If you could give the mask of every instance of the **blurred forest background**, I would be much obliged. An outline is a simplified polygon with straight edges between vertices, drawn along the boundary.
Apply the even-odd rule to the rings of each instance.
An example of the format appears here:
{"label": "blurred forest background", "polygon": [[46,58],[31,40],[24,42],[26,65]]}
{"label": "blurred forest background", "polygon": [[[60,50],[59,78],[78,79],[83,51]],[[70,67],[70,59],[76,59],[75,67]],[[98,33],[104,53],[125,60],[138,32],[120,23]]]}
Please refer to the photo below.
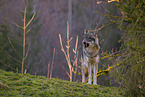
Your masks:
{"label": "blurred forest background", "polygon": [[[65,47],[66,43],[67,20],[69,23],[70,29],[70,37],[74,37],[70,43],[71,44],[70,53],[71,62],[73,63],[73,59],[75,54],[73,52],[73,48],[75,48],[75,42],[78,35],[78,47],[77,51],[78,55],[78,66],[77,73],[81,72],[80,66],[82,65],[80,61],[82,53],[82,47],[81,43],[83,36],[84,30],[91,30],[98,29],[101,27],[103,28],[97,32],[99,39],[101,47],[101,52],[102,52],[101,56],[105,56],[102,54],[109,54],[112,52],[119,53],[117,52],[121,46],[121,42],[119,42],[124,34],[125,29],[119,30],[121,29],[117,26],[121,25],[117,22],[116,22],[118,18],[114,18],[113,16],[120,17],[124,15],[120,9],[115,5],[119,2],[114,2],[108,3],[107,0],[29,0],[27,10],[26,20],[27,24],[32,17],[35,12],[36,14],[34,19],[31,23],[27,29],[28,31],[30,28],[30,32],[26,36],[26,51],[28,51],[28,55],[25,62],[24,69],[26,69],[28,73],[35,75],[35,74],[44,76],[48,76],[48,70],[50,74],[52,68],[52,78],[58,78],[66,80],[69,80],[67,73],[69,70],[66,59],[63,52],[62,53],[59,38],[59,34],[61,34],[64,47]],[[22,48],[23,30],[17,25],[23,25],[23,17],[26,0],[0,0],[0,60],[0,68],[7,71],[21,72],[21,64],[20,62],[22,59],[20,55],[22,55]],[[112,77],[108,74],[102,76],[98,78],[98,84],[110,86],[111,85],[117,86],[118,85]],[[100,59],[99,68],[103,70],[114,64],[116,57],[110,58],[109,57]],[[73,81],[81,81],[81,75],[77,75],[73,74]],[[129,5],[130,1],[129,2],[121,0]],[[134,2],[132,5],[137,3]],[[144,2],[143,0],[141,4]]]}
{"label": "blurred forest background", "polygon": [[[53,73],[53,77],[57,77],[63,79],[68,79],[65,69],[68,69],[66,60],[64,55],[61,49],[58,36],[59,32],[61,34],[63,43],[67,42],[66,41],[66,30],[69,13],[69,0],[60,0],[62,1],[54,0],[42,0],[44,1],[36,0],[30,0],[29,5],[27,9],[27,22],[32,16],[34,12],[36,15],[29,27],[31,31],[27,34],[27,39],[31,44],[29,54],[24,67],[29,73],[33,74],[37,73],[37,75],[42,75],[46,76],[48,69],[48,64],[52,64],[53,52],[54,47],[55,49],[54,63]],[[6,70],[11,70],[12,68],[16,69],[18,66],[19,70],[21,66],[17,61],[12,58],[16,58],[21,60],[16,52],[14,52],[8,40],[7,34],[13,43],[15,48],[17,49],[19,53],[22,53],[22,37],[23,33],[21,29],[14,24],[23,25],[23,12],[25,1],[21,0],[6,1],[1,0],[1,7],[0,11],[1,15],[0,21],[1,27],[1,34],[5,35],[2,43],[4,44],[3,50],[1,56],[2,60],[7,66],[5,66],[1,63],[0,67]],[[79,60],[82,52],[82,47],[81,43],[83,35],[85,29],[91,30],[89,29],[95,29],[98,25],[98,28],[106,24],[110,23],[109,18],[98,13],[107,14],[115,14],[119,15],[119,11],[114,4],[103,4],[97,5],[97,0],[74,0],[71,3],[72,7],[71,12],[71,26],[70,37],[73,37],[73,40],[71,41],[70,56],[73,57],[72,49],[74,48],[75,43],[75,39],[78,34],[79,38],[79,42],[78,46],[79,54]],[[120,47],[118,41],[121,37],[121,33],[117,26],[118,25],[109,25],[103,29],[98,33],[100,41],[105,40],[101,44],[101,46],[104,51],[108,50],[109,52],[112,48],[116,49]],[[99,67],[103,68],[102,63]],[[80,61],[78,64],[81,65]],[[8,66],[12,67],[10,69]]]}

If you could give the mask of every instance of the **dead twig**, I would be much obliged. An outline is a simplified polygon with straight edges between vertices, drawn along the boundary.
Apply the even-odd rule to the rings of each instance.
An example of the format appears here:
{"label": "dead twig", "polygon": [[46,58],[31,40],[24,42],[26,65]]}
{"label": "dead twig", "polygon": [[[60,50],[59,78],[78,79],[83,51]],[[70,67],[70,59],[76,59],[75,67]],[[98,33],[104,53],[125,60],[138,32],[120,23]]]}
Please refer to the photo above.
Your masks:
{"label": "dead twig", "polygon": [[73,51],[75,55],[74,56],[74,60],[73,64],[71,63],[70,54],[70,43],[73,38],[71,38],[73,37],[69,38],[69,25],[67,21],[67,42],[66,40],[67,43],[66,48],[66,52],[64,49],[61,36],[59,33],[59,38],[60,42],[61,50],[64,54],[67,61],[67,62],[69,69],[69,74],[66,70],[65,68],[65,70],[70,79],[71,82],[72,80],[73,73],[71,72],[74,72],[74,67],[76,67],[75,70],[76,73],[77,69],[77,64],[78,56],[77,51],[78,39],[78,35],[76,39],[75,49],[73,49]]}
{"label": "dead twig", "polygon": [[50,74],[50,78],[52,78],[52,73],[54,61],[55,51],[55,47],[53,50],[53,57],[52,61]]}
{"label": "dead twig", "polygon": [[66,46],[67,50],[65,52],[62,42],[61,35],[59,34],[60,43],[62,52],[63,52],[67,61],[69,69],[69,76],[71,82],[72,80],[72,67],[70,59],[70,55],[69,51],[70,47],[70,41],[72,40],[72,36],[69,40],[69,25],[67,21],[67,45]]}

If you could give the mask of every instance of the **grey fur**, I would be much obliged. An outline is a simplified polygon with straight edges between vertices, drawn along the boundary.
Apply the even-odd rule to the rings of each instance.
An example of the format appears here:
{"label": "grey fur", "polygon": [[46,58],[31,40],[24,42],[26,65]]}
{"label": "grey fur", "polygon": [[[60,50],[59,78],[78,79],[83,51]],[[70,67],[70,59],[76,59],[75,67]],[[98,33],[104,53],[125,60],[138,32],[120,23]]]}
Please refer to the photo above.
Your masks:
{"label": "grey fur", "polygon": [[94,75],[93,78],[93,85],[97,85],[97,80],[98,64],[100,59],[99,50],[100,50],[99,41],[96,33],[95,32],[85,31],[84,33],[84,37],[82,42],[83,46],[83,51],[82,66],[82,83],[86,82],[85,81],[85,72],[86,74],[88,70],[88,84],[92,84],[92,68],[93,70]]}

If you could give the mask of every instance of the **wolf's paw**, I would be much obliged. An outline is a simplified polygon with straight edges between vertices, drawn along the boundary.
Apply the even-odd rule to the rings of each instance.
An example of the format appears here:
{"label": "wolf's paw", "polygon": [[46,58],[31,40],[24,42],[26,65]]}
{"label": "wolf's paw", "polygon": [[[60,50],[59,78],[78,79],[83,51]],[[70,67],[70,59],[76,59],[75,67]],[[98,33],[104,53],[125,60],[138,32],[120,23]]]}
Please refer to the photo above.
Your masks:
{"label": "wolf's paw", "polygon": [[86,83],[91,85],[91,82]]}
{"label": "wolf's paw", "polygon": [[93,83],[93,85],[97,85],[97,83]]}

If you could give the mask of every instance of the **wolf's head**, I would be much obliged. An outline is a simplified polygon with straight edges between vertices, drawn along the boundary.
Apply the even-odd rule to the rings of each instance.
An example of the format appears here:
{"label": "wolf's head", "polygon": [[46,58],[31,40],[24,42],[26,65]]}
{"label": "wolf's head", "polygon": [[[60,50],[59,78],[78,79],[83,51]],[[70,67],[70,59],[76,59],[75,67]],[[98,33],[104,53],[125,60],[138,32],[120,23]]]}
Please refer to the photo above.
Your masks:
{"label": "wolf's head", "polygon": [[94,47],[95,46],[99,48],[99,44],[98,40],[97,33],[88,31],[86,31],[85,30],[83,39],[82,43],[84,48]]}

